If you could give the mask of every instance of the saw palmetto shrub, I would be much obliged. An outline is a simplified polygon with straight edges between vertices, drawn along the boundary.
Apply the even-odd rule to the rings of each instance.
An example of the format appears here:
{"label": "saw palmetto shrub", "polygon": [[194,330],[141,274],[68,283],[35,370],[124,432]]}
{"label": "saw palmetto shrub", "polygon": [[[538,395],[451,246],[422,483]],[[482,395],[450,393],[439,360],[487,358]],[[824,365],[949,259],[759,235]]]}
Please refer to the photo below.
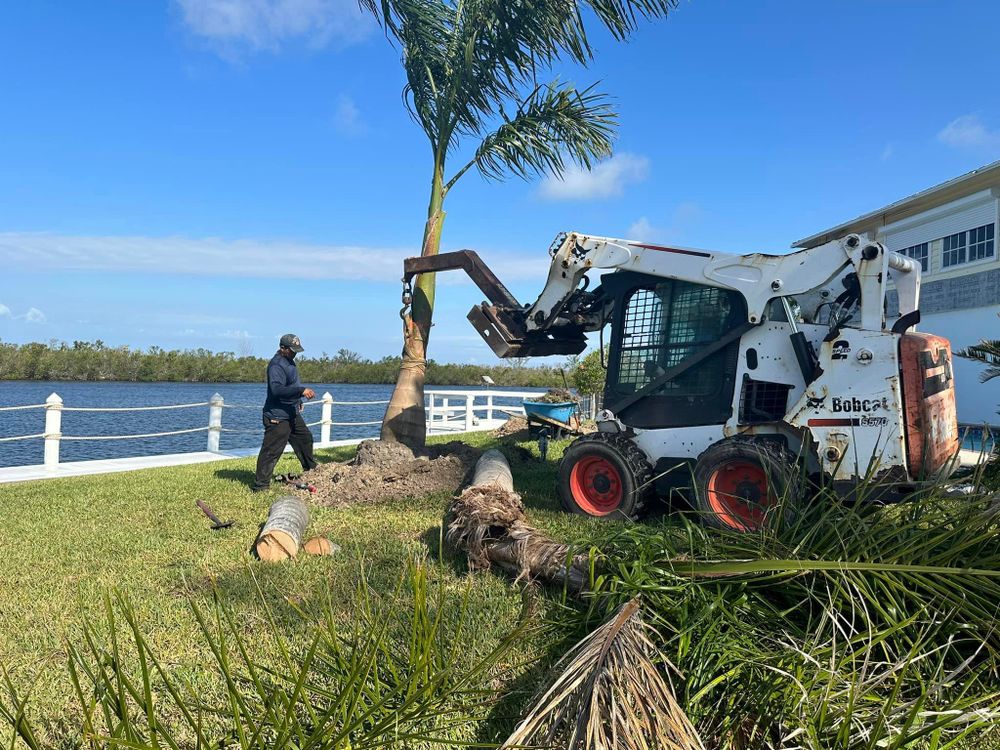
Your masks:
{"label": "saw palmetto shrub", "polygon": [[[476,729],[516,664],[515,646],[529,636],[529,626],[521,625],[479,656],[469,646],[470,636],[465,630],[468,602],[445,593],[445,586],[430,584],[425,566],[415,563],[403,578],[401,590],[380,595],[364,584],[358,586],[353,618],[345,624],[328,602],[320,615],[299,613],[307,638],[293,641],[262,598],[262,626],[251,641],[230,608],[218,600],[208,609],[192,605],[222,690],[215,696],[194,691],[173,666],[148,642],[135,607],[124,594],[108,595],[104,622],[86,624],[81,642],[67,642],[69,675],[80,707],[77,745],[93,748],[313,748],[329,750],[394,747],[427,748],[473,743]],[[10,731],[8,746],[47,747],[31,720],[31,704],[5,675],[5,694],[0,697],[0,718],[6,718]],[[270,657],[261,656],[264,642]]]}
{"label": "saw palmetto shrub", "polygon": [[[663,524],[627,526],[601,550],[586,622],[605,617],[638,593],[648,619],[657,628],[664,656],[679,670],[678,700],[710,747],[737,750],[756,748],[972,748],[1000,715],[1000,631],[997,618],[1000,598],[1000,510],[985,493],[954,498],[936,490],[895,506],[864,502],[850,505],[824,490],[785,527],[744,534],[709,529],[688,518]],[[863,486],[861,494],[877,495],[877,486]]]}

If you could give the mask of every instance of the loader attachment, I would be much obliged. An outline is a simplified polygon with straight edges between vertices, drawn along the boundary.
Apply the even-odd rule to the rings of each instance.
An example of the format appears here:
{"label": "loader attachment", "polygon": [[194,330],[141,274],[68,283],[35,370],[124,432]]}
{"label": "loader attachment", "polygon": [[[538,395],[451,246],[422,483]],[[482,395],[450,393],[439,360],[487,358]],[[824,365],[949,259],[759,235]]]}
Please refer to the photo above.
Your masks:
{"label": "loader attachment", "polygon": [[585,334],[580,326],[564,325],[545,331],[528,331],[526,325],[526,306],[521,305],[474,251],[463,250],[405,259],[403,282],[408,285],[418,274],[463,269],[488,299],[471,309],[467,317],[480,335],[498,357],[505,358],[578,354],[586,348]]}

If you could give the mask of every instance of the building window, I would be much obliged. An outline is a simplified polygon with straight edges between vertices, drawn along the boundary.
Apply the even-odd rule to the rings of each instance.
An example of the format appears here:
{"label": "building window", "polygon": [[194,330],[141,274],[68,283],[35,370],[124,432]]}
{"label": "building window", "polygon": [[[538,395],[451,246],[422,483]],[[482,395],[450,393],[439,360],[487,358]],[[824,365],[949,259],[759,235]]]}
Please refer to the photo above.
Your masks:
{"label": "building window", "polygon": [[929,258],[928,243],[925,242],[909,247],[903,249],[899,252],[904,255],[919,261],[922,273],[927,273],[929,268]]}
{"label": "building window", "polygon": [[963,231],[943,238],[943,267],[949,267],[961,264],[967,262],[966,232]]}
{"label": "building window", "polygon": [[995,244],[995,225],[991,223],[969,231],[968,248],[968,256],[970,261],[979,260],[993,257]]}
{"label": "building window", "polygon": [[943,267],[950,267],[965,263],[994,257],[995,251],[995,225],[991,223],[965,232],[961,232],[943,238]]}

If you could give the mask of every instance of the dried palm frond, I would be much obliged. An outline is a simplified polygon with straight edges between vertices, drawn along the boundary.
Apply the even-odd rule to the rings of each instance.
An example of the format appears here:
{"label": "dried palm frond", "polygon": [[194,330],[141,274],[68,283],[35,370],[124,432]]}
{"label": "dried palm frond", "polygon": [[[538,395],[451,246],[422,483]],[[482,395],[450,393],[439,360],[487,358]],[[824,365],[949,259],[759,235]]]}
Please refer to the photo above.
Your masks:
{"label": "dried palm frond", "polygon": [[648,636],[649,629],[640,616],[639,598],[635,598],[623,606],[613,618],[589,635],[566,654],[556,667],[559,677],[541,696],[502,747],[554,747],[575,750],[704,750],[704,746],[696,731],[674,696],[672,688],[654,661],[660,654]]}

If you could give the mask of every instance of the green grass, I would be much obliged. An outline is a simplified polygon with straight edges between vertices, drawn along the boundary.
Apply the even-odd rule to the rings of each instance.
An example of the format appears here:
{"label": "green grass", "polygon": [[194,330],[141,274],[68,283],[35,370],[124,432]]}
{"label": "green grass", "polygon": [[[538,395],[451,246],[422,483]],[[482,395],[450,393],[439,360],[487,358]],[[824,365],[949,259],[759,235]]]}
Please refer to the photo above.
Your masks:
{"label": "green grass", "polygon": [[[4,583],[0,588],[0,661],[21,693],[30,692],[29,715],[48,745],[73,746],[80,734],[80,714],[67,673],[66,643],[80,644],[85,622],[103,623],[105,595],[117,589],[129,598],[147,640],[171,672],[205,697],[225,694],[209,648],[192,611],[192,604],[208,612],[216,595],[232,613],[236,626],[265,662],[276,653],[267,620],[270,612],[291,644],[306,646],[310,619],[318,620],[328,603],[344,625],[355,622],[356,591],[363,581],[378,593],[395,591],[410,561],[425,555],[433,582],[457,608],[466,602],[465,639],[470,658],[487,653],[517,625],[528,595],[541,615],[558,619],[563,612],[559,591],[524,591],[500,575],[466,573],[464,562],[440,555],[441,517],[450,497],[445,493],[380,505],[312,509],[310,534],[326,534],[344,549],[334,558],[301,557],[288,563],[267,566],[251,557],[250,546],[279,488],[264,496],[249,493],[253,459],[172,468],[2,486]],[[557,462],[568,441],[550,444],[548,462],[540,462],[534,442],[523,442],[512,463],[516,487],[523,496],[531,523],[561,541],[622,552],[681,530],[675,516],[665,515],[638,525],[587,520],[560,512],[554,486]],[[520,664],[502,685],[506,697],[482,724],[475,739],[489,742],[504,738],[550,665],[581,632],[536,631],[510,655],[508,666]],[[222,518],[235,518],[237,527],[213,533],[194,501],[206,500]],[[320,452],[321,461],[347,459],[353,448]],[[495,442],[486,434],[463,436],[471,444],[486,447]],[[288,454],[275,471],[297,471],[297,462]],[[1000,748],[1000,742],[979,740],[969,747]],[[582,617],[563,618],[578,628]]]}
{"label": "green grass", "polygon": [[[290,603],[307,611],[319,608],[320,596],[328,592],[335,607],[342,603],[344,622],[350,621],[349,602],[363,574],[376,591],[395,588],[409,559],[424,554],[439,560],[440,520],[449,499],[447,493],[386,504],[339,509],[312,507],[310,534],[326,534],[344,549],[334,559],[302,556],[287,564],[265,565],[251,557],[250,547],[271,503],[280,493],[279,487],[262,496],[249,493],[253,459],[9,485],[0,488],[5,514],[2,536],[4,585],[0,587],[0,660],[20,689],[31,687],[30,713],[52,740],[70,738],[78,729],[77,710],[66,672],[65,640],[78,641],[85,618],[103,618],[103,596],[116,588],[130,596],[149,641],[163,658],[198,689],[216,689],[209,655],[189,604],[209,605],[215,588],[251,638],[263,623],[265,602],[271,606],[290,630],[302,626]],[[515,625],[523,604],[520,591],[498,575],[467,576],[462,563],[447,560],[431,569],[457,601],[468,590],[472,643],[486,650]],[[570,525],[558,509],[553,487],[554,464],[520,464],[518,475],[535,521],[556,529]],[[235,528],[213,532],[194,501],[206,500],[222,518],[235,518]],[[319,452],[320,461],[345,460],[353,448]],[[289,453],[279,464],[275,472],[297,471],[297,461]],[[491,440],[487,435],[473,435],[467,441],[483,446]]]}

